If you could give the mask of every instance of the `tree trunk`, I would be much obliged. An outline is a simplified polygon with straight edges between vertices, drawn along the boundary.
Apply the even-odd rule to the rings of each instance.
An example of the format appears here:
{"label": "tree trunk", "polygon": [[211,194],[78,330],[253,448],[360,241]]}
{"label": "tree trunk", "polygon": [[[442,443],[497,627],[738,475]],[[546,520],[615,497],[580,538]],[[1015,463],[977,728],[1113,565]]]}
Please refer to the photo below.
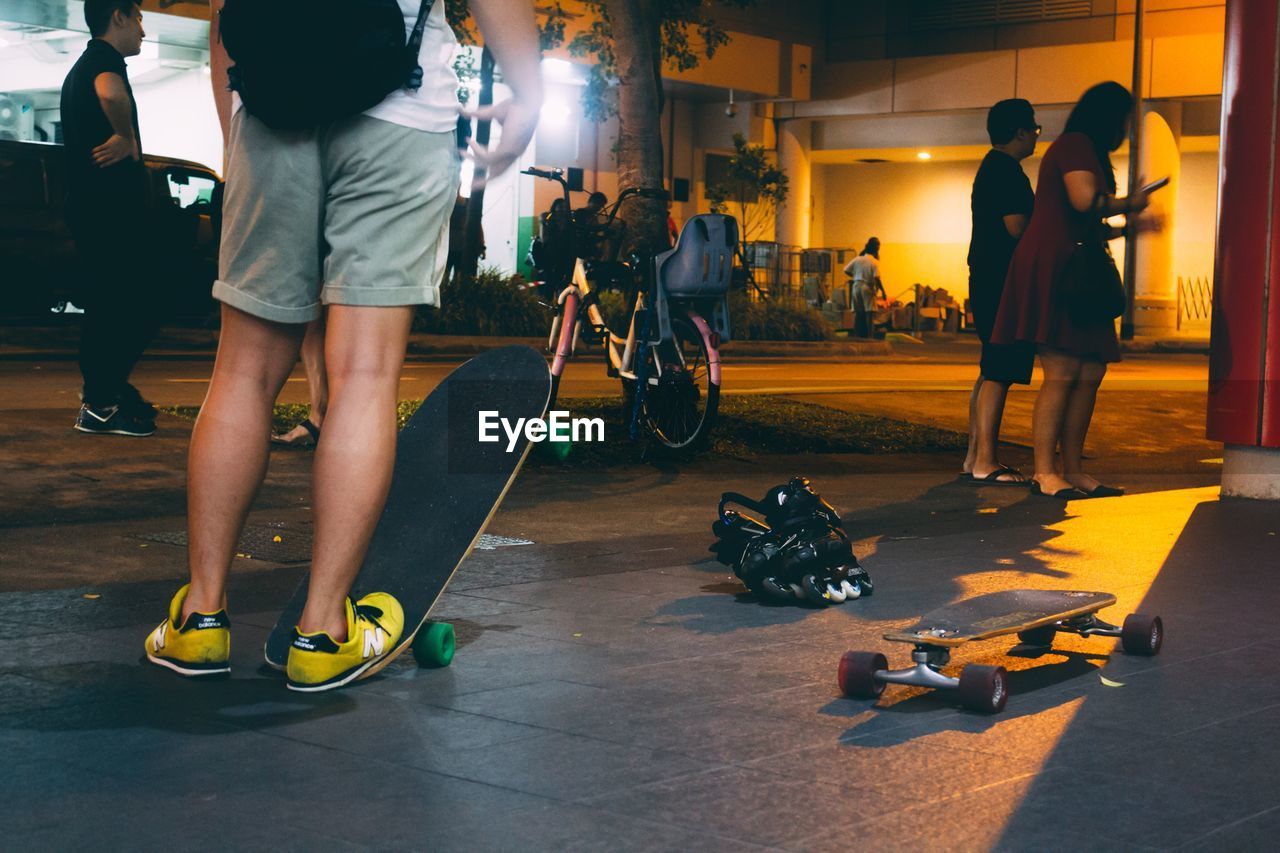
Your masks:
{"label": "tree trunk", "polygon": [[[604,8],[612,26],[614,50],[619,78],[618,99],[619,134],[617,155],[619,190],[630,187],[660,189],[664,188],[663,151],[661,136],[661,117],[663,98],[661,79],[661,0],[606,0]],[[636,247],[657,252],[667,246],[666,207],[661,200],[632,198],[623,208],[623,216],[629,227],[627,250]]]}

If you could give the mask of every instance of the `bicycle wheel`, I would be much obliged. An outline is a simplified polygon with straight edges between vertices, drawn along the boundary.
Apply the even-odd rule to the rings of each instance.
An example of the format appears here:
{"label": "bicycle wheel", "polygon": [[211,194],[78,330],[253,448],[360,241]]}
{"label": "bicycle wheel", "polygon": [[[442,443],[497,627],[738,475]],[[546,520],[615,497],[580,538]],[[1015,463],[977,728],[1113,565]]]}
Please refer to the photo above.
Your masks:
{"label": "bicycle wheel", "polygon": [[650,349],[650,356],[656,363],[649,366],[650,378],[640,413],[642,425],[663,446],[676,450],[703,446],[716,416],[720,386],[711,382],[709,366],[709,354],[706,343],[694,325],[686,316],[672,316],[672,341]]}

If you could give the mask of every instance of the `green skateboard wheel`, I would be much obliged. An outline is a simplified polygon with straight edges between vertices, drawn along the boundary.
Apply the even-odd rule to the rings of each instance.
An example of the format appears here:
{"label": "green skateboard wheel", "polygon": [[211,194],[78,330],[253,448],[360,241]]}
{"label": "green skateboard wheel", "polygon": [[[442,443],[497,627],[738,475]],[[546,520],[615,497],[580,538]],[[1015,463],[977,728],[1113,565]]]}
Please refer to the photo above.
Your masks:
{"label": "green skateboard wheel", "polygon": [[413,651],[415,659],[421,666],[432,667],[446,667],[452,662],[456,647],[454,627],[449,623],[442,622],[431,622],[423,629],[413,641]]}
{"label": "green skateboard wheel", "polygon": [[572,444],[570,440],[566,439],[548,442],[549,452],[554,459],[559,462],[563,462],[569,454]]}

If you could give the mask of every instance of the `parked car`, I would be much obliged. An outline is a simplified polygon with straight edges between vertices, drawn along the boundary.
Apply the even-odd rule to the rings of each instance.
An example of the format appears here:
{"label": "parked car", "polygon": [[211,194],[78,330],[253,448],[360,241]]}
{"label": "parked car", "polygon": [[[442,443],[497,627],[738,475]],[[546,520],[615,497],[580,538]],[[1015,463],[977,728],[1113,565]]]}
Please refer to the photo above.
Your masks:
{"label": "parked car", "polygon": [[[10,322],[48,322],[74,303],[88,281],[63,217],[66,186],[63,146],[50,143],[0,140],[0,318]],[[216,274],[222,191],[220,179],[212,169],[194,162],[144,154],[150,179],[149,190],[152,213],[143,244],[152,253],[163,274],[162,285],[168,304],[162,307],[170,320],[203,323],[214,315],[214,303],[209,293]]]}

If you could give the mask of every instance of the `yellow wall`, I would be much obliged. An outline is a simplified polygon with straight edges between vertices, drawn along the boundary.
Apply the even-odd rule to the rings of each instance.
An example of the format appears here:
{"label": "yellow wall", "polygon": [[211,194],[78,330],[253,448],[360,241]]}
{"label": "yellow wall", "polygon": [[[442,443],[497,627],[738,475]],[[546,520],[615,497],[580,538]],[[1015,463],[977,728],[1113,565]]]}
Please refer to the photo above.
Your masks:
{"label": "yellow wall", "polygon": [[[881,267],[886,289],[891,296],[917,282],[947,289],[959,298],[967,295],[967,252],[971,223],[969,193],[978,162],[952,162],[816,165],[813,172],[815,219],[810,245],[834,248],[861,248],[867,238],[874,235],[882,240]],[[1217,153],[1183,153],[1180,179],[1174,211],[1174,277],[1207,277],[1212,273],[1217,193]],[[1127,171],[1127,158],[1115,157],[1115,169],[1123,193]],[[1022,163],[1034,186],[1040,161],[1037,156]],[[1123,240],[1112,243],[1118,262],[1123,264]]]}
{"label": "yellow wall", "polygon": [[891,296],[917,282],[946,288],[954,294],[967,294],[967,268],[965,262],[970,227],[969,192],[977,164],[966,162],[830,165],[815,168],[814,184],[822,184],[821,233],[825,246],[861,248],[869,236],[878,236],[882,242],[881,267],[886,290]]}
{"label": "yellow wall", "polygon": [[1216,226],[1218,158],[1216,153],[1183,153],[1181,164],[1181,184],[1177,190],[1176,217],[1174,232],[1174,277],[1212,279]]}

